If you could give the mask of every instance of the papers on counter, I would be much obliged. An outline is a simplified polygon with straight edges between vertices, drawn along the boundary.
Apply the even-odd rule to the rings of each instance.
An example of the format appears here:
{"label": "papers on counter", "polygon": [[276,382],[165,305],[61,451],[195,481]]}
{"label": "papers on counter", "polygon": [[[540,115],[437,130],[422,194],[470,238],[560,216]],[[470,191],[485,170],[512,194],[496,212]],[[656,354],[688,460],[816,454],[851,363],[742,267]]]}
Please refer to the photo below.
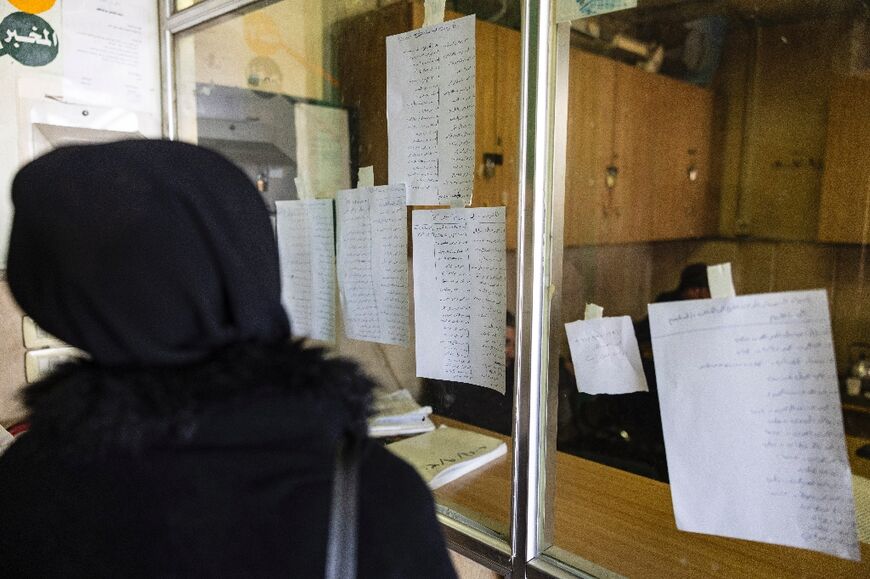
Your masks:
{"label": "papers on counter", "polygon": [[335,277],[334,236],[332,200],[276,201],[277,219],[276,223],[281,277],[282,302],[289,316],[293,335],[331,342],[335,342]]}
{"label": "papers on counter", "polygon": [[373,437],[380,437],[421,433],[435,430],[435,424],[429,419],[432,409],[429,405],[421,408],[405,388],[375,399],[375,415],[369,419],[369,435]]}
{"label": "papers on counter", "polygon": [[474,172],[476,63],[475,42],[475,15],[470,15],[462,18],[387,37],[387,120],[388,124],[389,176],[391,184],[407,183],[408,188],[407,204],[464,206],[470,204]]}
{"label": "papers on counter", "polygon": [[649,308],[655,364],[674,511],[678,529],[811,549],[857,561],[859,557],[850,469],[847,458],[826,292],[818,290],[653,304]]}
{"label": "papers on counter", "polygon": [[339,288],[345,331],[347,338],[407,346],[409,340],[409,307],[408,288],[406,190],[402,185],[373,187],[339,191],[336,198],[338,275]]}
{"label": "papers on counter", "polygon": [[436,489],[506,454],[507,450],[506,444],[500,440],[489,436],[470,431],[443,426],[431,432],[389,444],[386,447],[413,466],[427,483],[432,490]]}
{"label": "papers on counter", "polygon": [[506,281],[505,276],[505,208],[480,208],[474,209],[420,210],[412,213],[417,376],[463,382],[493,389],[505,394]]}
{"label": "papers on counter", "polygon": [[578,391],[591,394],[622,394],[636,392],[647,392],[648,388],[642,365],[637,341],[631,319],[627,316],[591,319],[572,322],[565,325],[568,338],[571,356],[575,369]]}

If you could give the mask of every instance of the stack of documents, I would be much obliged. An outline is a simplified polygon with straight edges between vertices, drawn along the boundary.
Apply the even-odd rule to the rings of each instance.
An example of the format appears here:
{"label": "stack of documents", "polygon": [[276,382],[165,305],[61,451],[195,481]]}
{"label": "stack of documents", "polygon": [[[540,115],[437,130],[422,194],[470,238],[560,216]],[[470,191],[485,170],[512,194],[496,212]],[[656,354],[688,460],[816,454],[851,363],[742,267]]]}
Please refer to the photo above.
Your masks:
{"label": "stack of documents", "polygon": [[403,389],[375,399],[375,415],[369,419],[369,436],[374,437],[381,437],[422,433],[431,431],[435,429],[435,424],[428,418],[433,409],[429,406],[420,407],[407,389]]}
{"label": "stack of documents", "polygon": [[443,426],[431,432],[392,443],[387,446],[392,452],[412,465],[424,479],[432,490],[436,489],[468,473],[477,469],[506,454],[507,448],[505,442],[493,437],[470,431]]}

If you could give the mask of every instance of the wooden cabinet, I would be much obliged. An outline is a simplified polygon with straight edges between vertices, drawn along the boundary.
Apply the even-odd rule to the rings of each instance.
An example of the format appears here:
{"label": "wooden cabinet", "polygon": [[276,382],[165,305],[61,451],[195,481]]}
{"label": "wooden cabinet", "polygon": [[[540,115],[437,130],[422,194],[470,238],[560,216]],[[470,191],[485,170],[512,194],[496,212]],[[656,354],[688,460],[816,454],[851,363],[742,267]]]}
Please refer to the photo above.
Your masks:
{"label": "wooden cabinet", "polygon": [[716,199],[711,195],[709,178],[712,111],[712,92],[572,48],[570,60],[565,230],[565,242],[567,246],[607,243],[624,243],[698,237],[714,233],[716,224]]}
{"label": "wooden cabinet", "polygon": [[870,216],[867,211],[870,206],[870,121],[870,78],[851,76],[839,78],[833,85],[829,105],[829,115],[820,208],[819,240],[827,242],[854,243],[867,243],[870,239]]}
{"label": "wooden cabinet", "polygon": [[[565,245],[570,246],[604,243],[624,243],[698,237],[716,232],[716,203],[710,193],[709,167],[712,94],[706,90],[572,48],[570,62],[567,163],[565,213]],[[507,215],[507,246],[516,248],[519,171],[521,43],[520,32],[477,20],[477,101],[475,171],[472,206],[506,206]],[[336,32],[337,62],[342,104],[356,110],[358,133],[353,143],[360,165],[374,165],[375,183],[387,183],[386,64],[385,37],[420,27],[423,20],[422,2],[399,2],[340,23]],[[501,165],[487,170],[485,163],[486,154],[500,155]],[[608,170],[616,173],[608,186]],[[448,11],[448,19],[462,16]]]}
{"label": "wooden cabinet", "polygon": [[[516,246],[517,153],[518,143],[520,81],[520,41],[519,32],[485,22],[476,21],[476,103],[477,107],[475,165],[472,202],[473,207],[507,206],[507,242],[509,249]],[[386,108],[386,60],[385,37],[421,27],[424,15],[422,2],[399,2],[340,23],[337,30],[337,60],[342,104],[357,111],[358,137],[353,144],[360,166],[374,165],[375,184],[388,183],[388,162]],[[484,154],[500,155],[502,164],[487,171],[484,161]],[[447,20],[464,16],[457,13],[446,12]]]}

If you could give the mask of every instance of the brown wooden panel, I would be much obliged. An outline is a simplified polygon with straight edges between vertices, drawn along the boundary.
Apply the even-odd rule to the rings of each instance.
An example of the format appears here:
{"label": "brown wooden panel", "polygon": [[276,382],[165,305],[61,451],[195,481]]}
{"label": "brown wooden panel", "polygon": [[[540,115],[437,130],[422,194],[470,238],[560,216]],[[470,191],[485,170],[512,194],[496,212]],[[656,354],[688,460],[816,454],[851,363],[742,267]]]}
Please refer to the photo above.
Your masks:
{"label": "brown wooden panel", "polygon": [[832,88],[827,129],[827,141],[822,186],[819,233],[819,239],[823,241],[855,243],[867,243],[870,238],[870,152],[870,78],[853,76],[838,78]]}
{"label": "brown wooden panel", "polygon": [[614,61],[571,48],[569,64],[569,88],[564,237],[566,247],[617,240],[623,221],[624,204],[616,195],[619,190],[608,192],[605,182],[605,170],[613,160],[615,139],[614,110],[614,92],[616,81],[616,66]]}
{"label": "brown wooden panel", "polygon": [[386,111],[386,54],[385,37],[410,30],[412,26],[412,16],[407,3],[401,2],[340,22],[337,26],[337,62],[341,101],[344,106],[351,107],[356,113],[358,131],[356,145],[360,166],[373,165],[375,184],[386,184],[388,177],[388,150]]}
{"label": "brown wooden panel", "polygon": [[497,63],[496,100],[495,106],[496,122],[496,146],[503,156],[503,165],[496,170],[497,176],[498,197],[496,205],[506,207],[506,236],[508,249],[515,249],[517,245],[517,229],[519,182],[519,148],[521,85],[521,40],[519,31],[500,27],[497,30],[497,54],[495,58]]}

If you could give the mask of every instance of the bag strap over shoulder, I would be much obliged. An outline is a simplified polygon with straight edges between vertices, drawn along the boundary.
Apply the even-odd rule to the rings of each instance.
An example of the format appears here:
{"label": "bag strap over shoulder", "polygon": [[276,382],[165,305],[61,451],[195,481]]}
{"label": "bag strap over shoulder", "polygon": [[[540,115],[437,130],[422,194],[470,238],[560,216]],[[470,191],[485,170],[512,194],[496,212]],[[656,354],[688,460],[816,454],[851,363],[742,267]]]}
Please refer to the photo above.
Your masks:
{"label": "bag strap over shoulder", "polygon": [[359,489],[359,465],[362,446],[362,441],[353,436],[348,436],[340,443],[336,463],[335,475],[333,484],[332,501],[328,534],[326,570],[325,579],[351,579],[357,576],[358,499]]}

